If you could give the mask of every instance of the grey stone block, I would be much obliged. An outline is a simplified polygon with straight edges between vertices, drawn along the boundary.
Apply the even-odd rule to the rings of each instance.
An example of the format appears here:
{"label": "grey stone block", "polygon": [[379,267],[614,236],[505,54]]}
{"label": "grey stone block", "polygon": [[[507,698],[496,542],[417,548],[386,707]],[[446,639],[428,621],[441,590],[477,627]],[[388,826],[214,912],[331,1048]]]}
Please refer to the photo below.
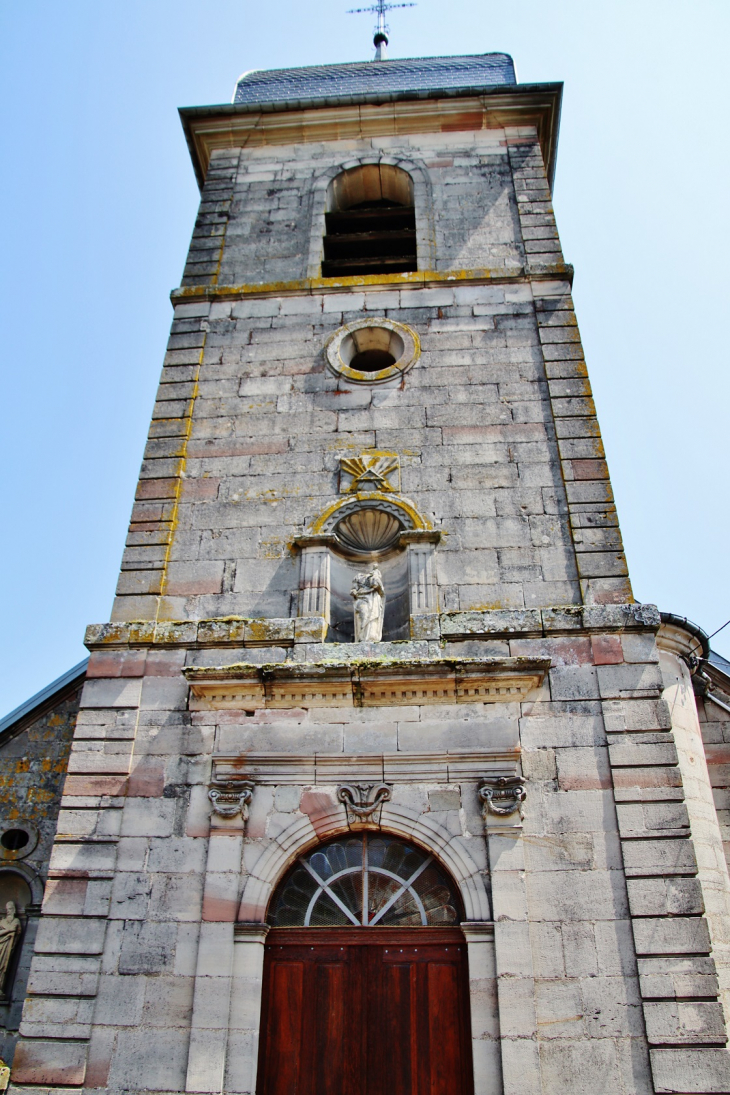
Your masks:
{"label": "grey stone block", "polygon": [[644,919],[634,919],[633,928],[637,955],[684,954],[710,954],[711,948],[707,923],[703,918],[676,917],[663,919],[648,918]]}
{"label": "grey stone block", "polygon": [[699,915],[705,910],[699,879],[675,877],[673,878],[627,878],[627,887],[631,912],[633,916],[646,916],[659,917],[667,915]]}
{"label": "grey stone block", "polygon": [[121,951],[118,968],[120,974],[157,974],[171,970],[174,964],[177,933],[177,925],[168,923],[129,921],[124,926]]}
{"label": "grey stone block", "polygon": [[688,1095],[718,1095],[730,1091],[730,1055],[725,1048],[699,1048],[694,1050],[682,1049],[656,1049],[651,1051],[651,1062],[655,1089],[658,1095],[675,1095],[675,1093],[688,1093]]}
{"label": "grey stone block", "polygon": [[667,838],[665,839],[640,839],[625,841],[623,845],[624,863],[627,877],[634,877],[644,875],[694,875],[698,869],[693,844],[688,838],[681,839]]}
{"label": "grey stone block", "polygon": [[680,958],[676,957],[639,959],[638,965],[642,995],[645,1000],[656,998],[715,998],[718,993],[718,980],[713,959],[709,957],[693,957]]}

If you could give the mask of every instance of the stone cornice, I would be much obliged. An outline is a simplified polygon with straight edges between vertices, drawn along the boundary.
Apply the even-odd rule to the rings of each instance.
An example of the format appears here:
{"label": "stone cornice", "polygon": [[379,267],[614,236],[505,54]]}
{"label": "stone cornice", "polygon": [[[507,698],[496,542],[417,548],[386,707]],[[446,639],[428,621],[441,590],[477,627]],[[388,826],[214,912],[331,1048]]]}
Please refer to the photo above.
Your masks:
{"label": "stone cornice", "polygon": [[[659,613],[654,605],[635,604],[563,606],[539,609],[474,610],[411,617],[413,641],[436,640],[455,642],[466,639],[552,636],[590,631],[619,632],[626,630],[656,631],[660,624]],[[197,648],[202,647],[293,647],[297,645],[323,641],[324,621],[316,616],[278,619],[231,617],[199,620],[157,622],[153,620],[125,621],[88,625],[84,644],[92,651],[113,648],[164,646]],[[357,644],[328,644],[334,659],[338,654],[358,657]],[[393,656],[393,651],[402,650],[405,657],[409,643],[379,643],[383,657]]]}
{"label": "stone cornice", "polygon": [[657,634],[657,645],[660,650],[676,655],[684,661],[696,665],[698,660],[702,657],[703,651],[702,642],[689,629],[673,624],[663,622]]}
{"label": "stone cornice", "polygon": [[572,264],[559,263],[533,263],[526,266],[446,270],[442,271],[417,271],[394,274],[363,275],[335,278],[309,278],[290,281],[267,283],[245,283],[237,285],[212,285],[184,286],[173,290],[170,295],[173,305],[203,301],[208,302],[254,298],[340,293],[347,288],[356,291],[361,288],[391,290],[395,286],[410,288],[441,287],[445,285],[477,285],[486,282],[492,284],[539,281],[560,279],[572,285],[574,270]]}
{"label": "stone cornice", "polygon": [[535,84],[373,94],[340,100],[330,99],[254,104],[232,104],[182,108],[180,116],[199,185],[203,186],[212,153],[220,149],[358,139],[419,133],[512,127],[535,127],[549,179],[552,186],[556,161],[562,91],[562,83]]}
{"label": "stone cornice", "polygon": [[254,710],[262,708],[281,709],[320,707],[366,707],[456,703],[520,703],[541,684],[550,665],[550,659],[505,658],[501,659],[451,659],[338,662],[254,664],[248,663],[219,667],[186,667],[183,672],[191,687],[189,710]]}

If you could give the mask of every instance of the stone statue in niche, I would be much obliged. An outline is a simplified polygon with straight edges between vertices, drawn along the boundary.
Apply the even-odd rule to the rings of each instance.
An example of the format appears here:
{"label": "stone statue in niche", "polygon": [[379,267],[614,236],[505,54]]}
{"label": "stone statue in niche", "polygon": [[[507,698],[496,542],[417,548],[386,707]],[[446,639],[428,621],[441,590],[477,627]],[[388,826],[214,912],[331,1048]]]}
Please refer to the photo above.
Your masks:
{"label": "stone statue in niche", "polygon": [[0,989],[2,989],[6,979],[12,955],[22,928],[21,923],[16,914],[16,904],[12,901],[8,901],[5,906],[6,914],[0,921]]}
{"label": "stone statue in niche", "polygon": [[361,572],[356,575],[350,592],[354,602],[354,642],[380,642],[382,637],[385,603],[385,594],[381,572],[377,563],[373,563],[368,572]]}

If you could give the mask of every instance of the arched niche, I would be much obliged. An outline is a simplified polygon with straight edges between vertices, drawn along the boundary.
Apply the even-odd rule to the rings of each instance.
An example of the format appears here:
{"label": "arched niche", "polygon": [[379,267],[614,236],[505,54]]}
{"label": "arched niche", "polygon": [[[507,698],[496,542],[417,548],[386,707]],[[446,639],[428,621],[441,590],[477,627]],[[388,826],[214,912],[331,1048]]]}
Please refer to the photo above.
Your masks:
{"label": "arched niche", "polygon": [[33,903],[33,897],[30,885],[20,872],[8,870],[0,870],[0,919],[6,917],[6,907],[11,901],[15,907],[15,915],[23,926],[8,954],[9,945],[6,940],[0,947],[0,1002],[7,1002],[13,993],[13,988],[23,945],[28,909]]}
{"label": "arched niche", "polygon": [[432,529],[409,501],[394,494],[375,491],[345,496],[329,507],[314,523],[310,532],[298,541],[301,552],[298,616],[323,617],[327,625],[327,642],[354,642],[353,600],[350,593],[355,577],[376,562],[381,572],[385,589],[385,616],[382,640],[395,641],[411,637],[411,617],[438,611],[433,554],[439,534]]}
{"label": "arched niche", "polygon": [[19,915],[24,916],[28,907],[33,903],[31,889],[25,878],[19,872],[7,870],[0,870],[0,916],[5,915],[5,906],[8,901],[14,902]]}

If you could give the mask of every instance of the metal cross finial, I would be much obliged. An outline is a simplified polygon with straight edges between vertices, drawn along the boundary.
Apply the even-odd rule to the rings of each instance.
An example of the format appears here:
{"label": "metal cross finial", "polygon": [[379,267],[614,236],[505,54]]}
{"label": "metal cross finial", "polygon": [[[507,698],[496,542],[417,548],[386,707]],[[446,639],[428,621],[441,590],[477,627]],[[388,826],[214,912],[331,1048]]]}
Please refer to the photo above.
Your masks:
{"label": "metal cross finial", "polygon": [[376,51],[375,60],[385,60],[387,55],[388,35],[389,28],[385,22],[385,15],[387,11],[397,8],[415,7],[417,3],[389,3],[385,0],[376,0],[375,4],[367,7],[356,9],[350,9],[347,13],[363,13],[374,12],[378,16],[373,41]]}

